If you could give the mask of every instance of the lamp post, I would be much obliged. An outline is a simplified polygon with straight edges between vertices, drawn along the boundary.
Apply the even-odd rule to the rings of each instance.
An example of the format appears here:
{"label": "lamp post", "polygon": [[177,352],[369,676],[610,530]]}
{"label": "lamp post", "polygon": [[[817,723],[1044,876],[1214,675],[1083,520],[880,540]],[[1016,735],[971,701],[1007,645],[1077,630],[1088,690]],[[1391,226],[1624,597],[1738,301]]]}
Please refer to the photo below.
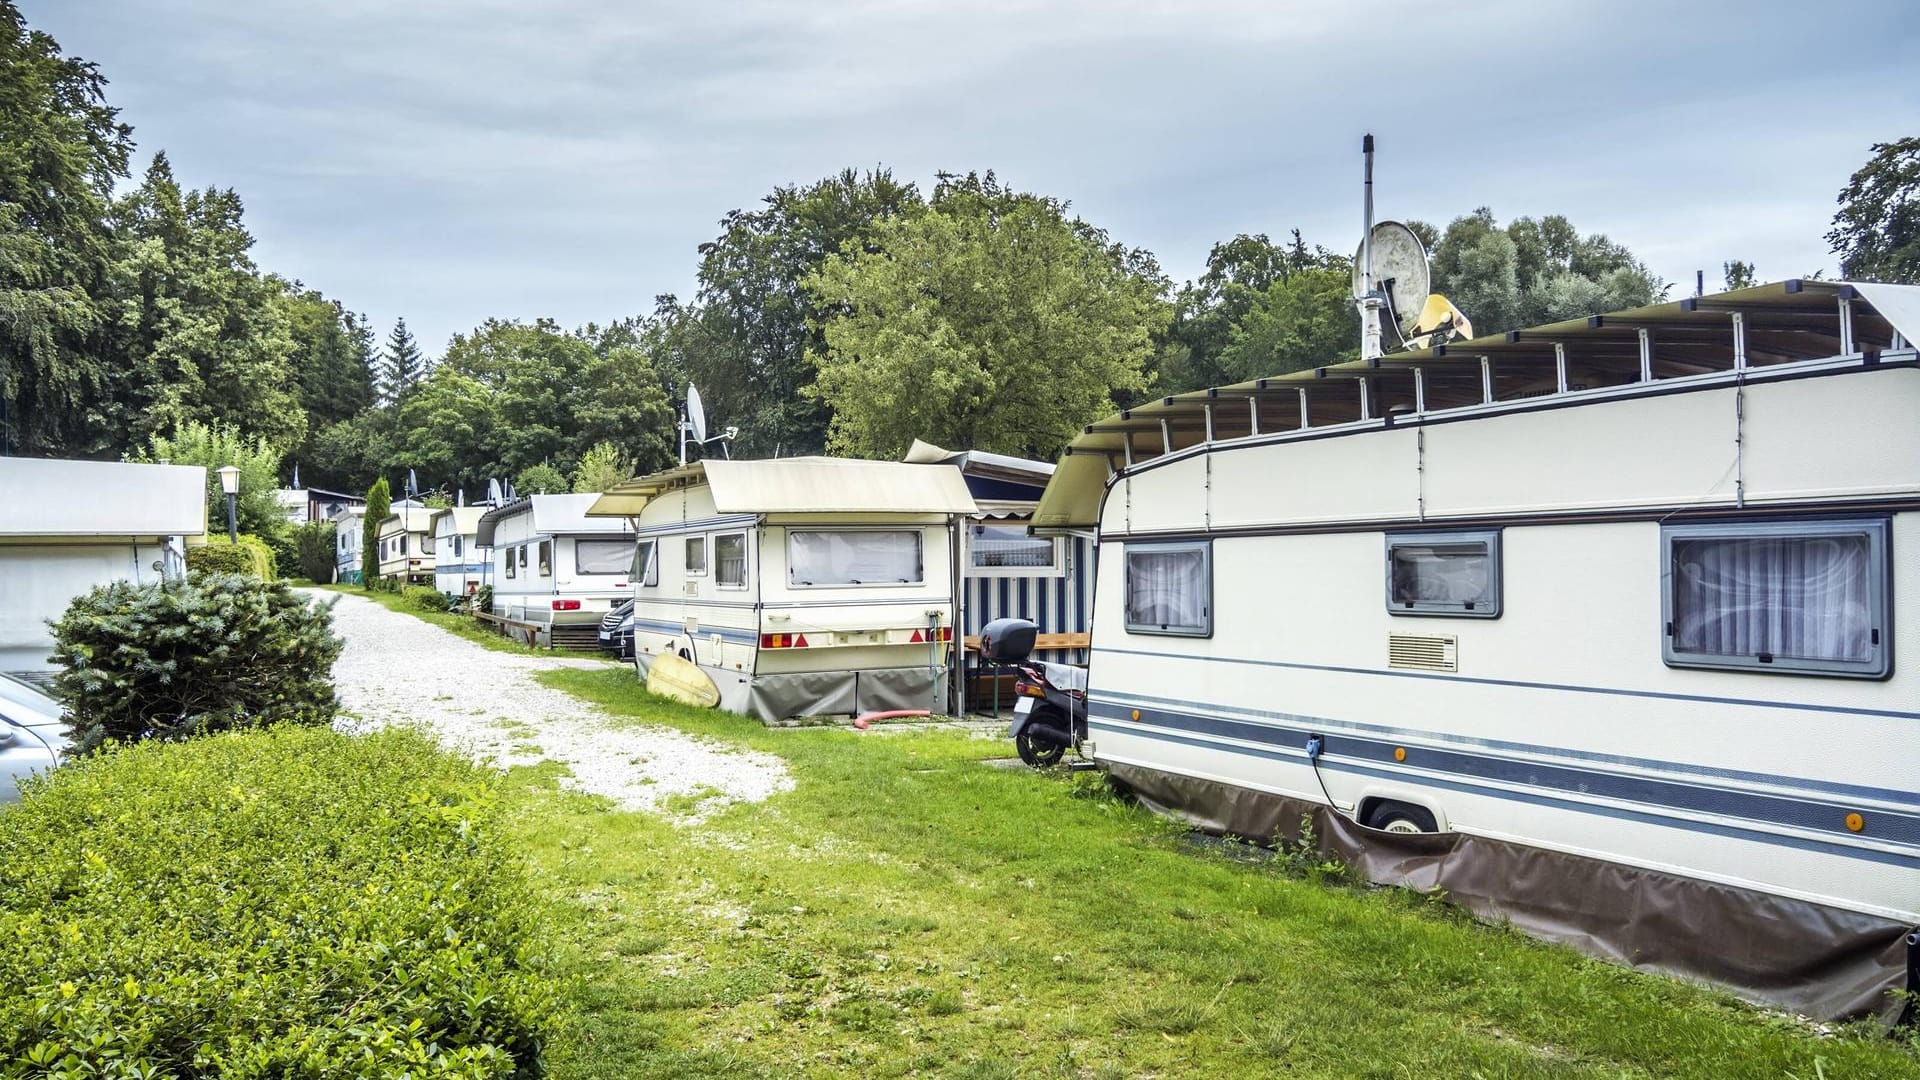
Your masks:
{"label": "lamp post", "polygon": [[229,464],[216,470],[226,501],[230,543],[237,543],[236,497],[239,486],[240,469]]}

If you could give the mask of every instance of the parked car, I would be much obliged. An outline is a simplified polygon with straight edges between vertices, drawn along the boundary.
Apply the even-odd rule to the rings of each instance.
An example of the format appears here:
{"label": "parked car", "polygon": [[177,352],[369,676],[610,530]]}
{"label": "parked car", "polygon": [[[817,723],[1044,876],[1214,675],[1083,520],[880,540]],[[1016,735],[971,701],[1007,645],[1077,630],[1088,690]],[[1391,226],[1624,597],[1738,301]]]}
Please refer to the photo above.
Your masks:
{"label": "parked car", "polygon": [[630,599],[616,604],[600,622],[598,632],[598,642],[602,651],[611,652],[624,661],[632,659],[634,644],[634,601]]}
{"label": "parked car", "polygon": [[0,804],[19,800],[18,780],[31,773],[48,771],[55,766],[68,743],[61,708],[57,702],[29,684],[0,674]]}

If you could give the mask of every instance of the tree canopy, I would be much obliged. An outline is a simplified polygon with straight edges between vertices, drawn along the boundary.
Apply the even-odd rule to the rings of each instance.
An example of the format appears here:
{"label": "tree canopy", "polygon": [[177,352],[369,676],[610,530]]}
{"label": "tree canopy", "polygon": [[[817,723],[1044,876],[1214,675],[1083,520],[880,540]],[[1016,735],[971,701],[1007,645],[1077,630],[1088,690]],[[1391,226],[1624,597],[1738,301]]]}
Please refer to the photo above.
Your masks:
{"label": "tree canopy", "polygon": [[1833,252],[1839,255],[1842,278],[1900,283],[1920,283],[1920,136],[1872,145],[1869,161],[1853,174],[1838,198],[1840,207],[1826,236]]}
{"label": "tree canopy", "polygon": [[872,232],[870,250],[847,249],[803,280],[817,308],[828,313],[820,324],[825,348],[808,353],[820,374],[806,393],[831,408],[830,449],[855,456],[896,457],[918,436],[951,445],[1022,455],[1051,456],[1083,425],[1145,387],[1144,368],[1168,319],[1164,278],[1149,255],[1111,242],[1104,232],[1069,214],[1065,202],[1004,187],[989,173],[942,177],[925,211],[885,219]]}
{"label": "tree canopy", "polygon": [[1646,305],[1661,299],[1669,288],[1624,247],[1599,234],[1582,234],[1562,215],[1516,218],[1503,228],[1484,206],[1473,213],[1456,219],[1435,239],[1433,227],[1414,222],[1416,232],[1431,242],[1432,290],[1447,296],[1472,322],[1476,334],[1495,333],[1612,310]]}

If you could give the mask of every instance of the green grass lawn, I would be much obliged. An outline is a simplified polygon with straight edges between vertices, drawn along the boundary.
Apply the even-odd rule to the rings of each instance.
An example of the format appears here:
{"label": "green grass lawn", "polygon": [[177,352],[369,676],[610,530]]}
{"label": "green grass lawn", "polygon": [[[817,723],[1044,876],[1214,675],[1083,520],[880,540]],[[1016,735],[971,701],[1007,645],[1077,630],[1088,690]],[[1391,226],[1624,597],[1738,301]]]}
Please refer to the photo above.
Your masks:
{"label": "green grass lawn", "polygon": [[796,779],[796,789],[690,828],[554,790],[547,770],[521,770],[515,831],[560,915],[562,971],[578,990],[578,1018],[552,1049],[555,1076],[578,1078],[934,1075],[982,1078],[1148,1076],[1861,1078],[1920,1076],[1911,1046],[1861,1031],[1828,1037],[1707,990],[1597,962],[1466,919],[1407,891],[1364,889],[1306,879],[1240,848],[1195,844],[1173,825],[1112,799],[1094,776],[1048,776],[981,765],[1008,746],[955,733],[857,733],[842,729],[767,730],[754,720],[673,705],[646,695],[628,671],[567,672],[541,678],[613,711],[780,755]]}

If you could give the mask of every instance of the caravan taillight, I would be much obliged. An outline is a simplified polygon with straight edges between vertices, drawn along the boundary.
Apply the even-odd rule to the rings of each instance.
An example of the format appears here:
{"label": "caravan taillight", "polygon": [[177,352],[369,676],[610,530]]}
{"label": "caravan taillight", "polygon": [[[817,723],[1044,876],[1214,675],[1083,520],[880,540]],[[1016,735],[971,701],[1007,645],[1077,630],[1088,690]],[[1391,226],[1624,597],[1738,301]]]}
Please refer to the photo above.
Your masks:
{"label": "caravan taillight", "polygon": [[807,648],[807,642],[804,635],[798,634],[774,633],[763,633],[760,637],[760,647],[766,649],[799,648]]}
{"label": "caravan taillight", "polygon": [[582,603],[578,600],[563,600],[557,599],[552,601],[551,606],[552,610],[557,611],[570,611],[579,610]]}

